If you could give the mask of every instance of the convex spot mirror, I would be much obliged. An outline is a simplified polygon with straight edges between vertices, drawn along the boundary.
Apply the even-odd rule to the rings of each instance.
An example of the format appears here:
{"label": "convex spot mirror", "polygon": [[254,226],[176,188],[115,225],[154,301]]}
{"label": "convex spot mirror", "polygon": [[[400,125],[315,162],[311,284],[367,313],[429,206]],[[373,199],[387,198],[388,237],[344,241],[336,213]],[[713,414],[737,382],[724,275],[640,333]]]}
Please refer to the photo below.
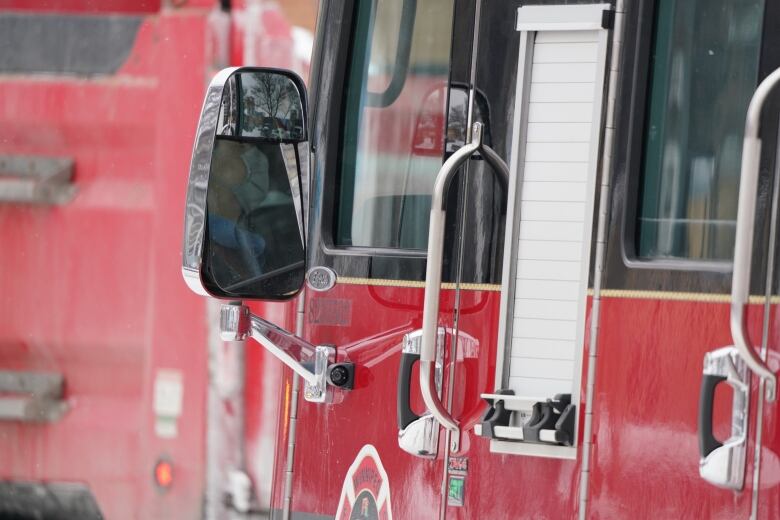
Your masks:
{"label": "convex spot mirror", "polygon": [[305,263],[301,160],[308,148],[298,146],[307,141],[306,92],[302,80],[292,72],[276,69],[243,67],[226,69],[215,76],[208,88],[199,123],[192,157],[186,203],[182,273],[190,288],[200,294],[233,299],[283,300],[294,296],[304,284]]}
{"label": "convex spot mirror", "polygon": [[[461,83],[450,83],[449,87],[445,84],[435,86],[427,92],[423,99],[418,112],[413,139],[413,155],[440,157],[450,155],[466,144],[469,103],[469,87]],[[490,123],[490,106],[485,94],[477,88],[475,92],[474,117],[473,122],[484,123],[483,143],[491,146]],[[444,111],[444,105],[449,103],[448,109]],[[444,118],[445,113],[447,118],[445,123]]]}

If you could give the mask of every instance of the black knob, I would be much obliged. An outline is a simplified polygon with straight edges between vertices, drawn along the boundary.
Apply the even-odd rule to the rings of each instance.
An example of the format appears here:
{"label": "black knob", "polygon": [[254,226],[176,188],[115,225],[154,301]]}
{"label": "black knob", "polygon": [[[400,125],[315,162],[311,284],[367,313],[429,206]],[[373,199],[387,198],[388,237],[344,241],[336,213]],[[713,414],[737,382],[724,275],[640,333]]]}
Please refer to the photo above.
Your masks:
{"label": "black knob", "polygon": [[335,366],[331,371],[331,380],[335,386],[343,386],[347,382],[349,374],[346,368],[342,366]]}
{"label": "black knob", "polygon": [[351,363],[338,363],[329,367],[328,378],[331,384],[337,387],[347,389],[352,389],[354,377],[354,365]]}

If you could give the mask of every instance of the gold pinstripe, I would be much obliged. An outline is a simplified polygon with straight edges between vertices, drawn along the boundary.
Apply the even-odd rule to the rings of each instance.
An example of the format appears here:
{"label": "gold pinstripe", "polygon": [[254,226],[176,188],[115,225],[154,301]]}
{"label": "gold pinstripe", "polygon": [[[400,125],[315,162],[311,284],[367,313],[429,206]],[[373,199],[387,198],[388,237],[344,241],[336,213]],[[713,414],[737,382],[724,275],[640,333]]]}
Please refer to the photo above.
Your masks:
{"label": "gold pinstripe", "polygon": [[[424,288],[426,282],[420,281],[402,280],[380,279],[349,277],[339,277],[337,279],[337,283],[341,283],[351,285],[364,285],[390,287],[417,288]],[[460,288],[466,290],[475,290],[500,292],[502,285],[494,284],[461,283]],[[451,283],[442,283],[442,289],[455,289],[457,284]]]}
{"label": "gold pinstripe", "polygon": [[[730,303],[731,299],[730,294],[697,293],[690,292],[609,289],[602,289],[600,293],[602,298],[645,299],[677,301],[686,301],[708,303]],[[424,288],[424,281],[379,279],[352,277],[338,277],[338,283],[350,285],[362,285],[386,287],[413,288]],[[460,288],[466,290],[500,292],[502,286],[495,284],[462,283]],[[765,296],[753,295],[749,299],[749,304],[764,304]],[[457,284],[451,283],[442,283],[442,289],[455,289]],[[770,298],[770,304],[780,304],[780,296],[776,295]],[[593,289],[588,289],[588,295],[593,296]]]}
{"label": "gold pinstripe", "polygon": [[[709,303],[731,303],[731,294],[700,293],[671,291],[653,291],[633,290],[611,289],[602,289],[600,293],[602,298],[647,299],[681,301],[687,301]],[[753,295],[749,297],[749,303],[754,304],[763,304],[766,300],[763,295]],[[775,295],[770,298],[770,303],[775,304],[780,303],[780,296]],[[588,294],[593,296],[593,290],[589,288]]]}

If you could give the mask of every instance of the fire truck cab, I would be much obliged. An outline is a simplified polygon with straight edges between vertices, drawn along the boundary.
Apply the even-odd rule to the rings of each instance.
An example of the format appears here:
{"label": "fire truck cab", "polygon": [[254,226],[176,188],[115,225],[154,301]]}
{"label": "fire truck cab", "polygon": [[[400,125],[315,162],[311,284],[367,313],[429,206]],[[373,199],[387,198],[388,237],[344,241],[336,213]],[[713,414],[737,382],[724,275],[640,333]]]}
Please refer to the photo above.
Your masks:
{"label": "fire truck cab", "polygon": [[[775,518],[780,517],[776,377],[778,349],[776,260],[778,103],[774,87],[780,79],[780,3],[774,0],[619,0],[605,3],[448,0],[321,1],[309,88],[290,71],[251,67],[224,69],[208,87],[194,146],[186,205],[182,272],[193,291],[224,300],[220,324],[223,340],[254,340],[288,366],[282,379],[271,506],[279,518]],[[287,301],[296,329],[284,330],[254,301]]]}

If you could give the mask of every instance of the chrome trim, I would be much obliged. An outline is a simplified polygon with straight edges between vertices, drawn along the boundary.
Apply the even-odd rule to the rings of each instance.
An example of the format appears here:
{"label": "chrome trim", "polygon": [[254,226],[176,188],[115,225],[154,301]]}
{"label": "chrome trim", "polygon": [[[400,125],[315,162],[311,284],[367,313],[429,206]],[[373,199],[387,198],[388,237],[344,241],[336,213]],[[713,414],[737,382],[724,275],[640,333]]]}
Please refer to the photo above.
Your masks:
{"label": "chrome trim", "polygon": [[417,330],[415,331],[404,335],[402,341],[402,353],[415,354],[420,354],[421,346],[421,340],[422,330]]}
{"label": "chrome trim", "polygon": [[309,402],[320,403],[325,403],[327,400],[327,383],[328,385],[327,370],[330,358],[335,358],[335,348],[328,346],[317,346],[314,355],[314,375],[317,382],[313,384],[306,380],[304,387],[304,399]]}
{"label": "chrome trim", "polygon": [[[467,115],[466,142],[473,143],[474,104],[475,100],[477,67],[478,60],[482,1],[477,1],[475,9],[473,27]],[[450,359],[457,360],[460,321],[461,289],[465,251],[465,243],[464,236],[460,236],[458,240],[457,267],[453,321],[454,334],[450,350]],[[449,461],[450,453],[459,451],[460,443],[460,435],[449,430],[445,430],[445,450],[443,459],[442,497],[446,497],[449,469]],[[446,409],[451,414],[455,381],[455,363],[450,363]],[[469,199],[469,163],[466,162],[461,182],[464,198]],[[467,205],[463,204],[458,218],[463,226],[465,225],[467,214]],[[440,520],[444,520],[447,507],[440,507]]]}
{"label": "chrome trim", "polygon": [[301,143],[280,143],[280,148],[287,175],[299,229],[299,234],[302,244],[305,248],[304,206],[303,187],[303,179],[308,177],[308,155],[300,153],[298,146],[299,144],[308,145],[307,141]]}
{"label": "chrome trim", "polygon": [[[443,357],[447,330],[443,327],[439,327],[437,331],[436,358],[436,380],[437,392],[441,395],[441,390],[443,370]],[[419,329],[404,335],[402,341],[402,353],[421,354],[423,330]]]}
{"label": "chrome trim", "polygon": [[725,377],[726,381],[733,389],[731,436],[727,441],[700,460],[699,467],[700,476],[711,484],[728,489],[741,490],[744,482],[747,441],[749,394],[749,381],[746,366],[736,348],[729,346],[705,354],[703,374]]}
{"label": "chrome trim", "polygon": [[766,99],[780,81],[780,69],[777,69],[761,82],[751,100],[747,111],[742,156],[732,283],[730,325],[735,348],[750,370],[767,382],[765,395],[768,402],[774,402],[776,397],[776,376],[759,356],[750,342],[745,324],[745,307],[748,303],[750,284],[751,263],[761,148],[761,140],[759,136],[760,118]]}
{"label": "chrome trim", "polygon": [[609,224],[612,182],[612,165],[614,158],[614,141],[617,122],[617,113],[616,104],[619,79],[621,72],[621,52],[623,45],[625,28],[626,0],[617,0],[614,7],[614,27],[607,39],[609,62],[604,81],[605,88],[604,111],[604,130],[602,138],[601,179],[593,271],[593,292],[590,316],[587,368],[582,436],[578,520],[586,520],[588,511],[590,478],[594,443],[593,428],[595,389],[597,374],[601,294],[604,277]]}
{"label": "chrome trim", "polygon": [[398,443],[400,448],[406,452],[412,455],[423,458],[436,458],[438,452],[439,424],[432,414],[426,414],[413,421],[404,429],[398,431]]}
{"label": "chrome trim", "polygon": [[[296,446],[298,406],[300,391],[300,384],[301,378],[294,374],[292,376],[292,387],[289,402],[287,455],[284,484],[283,520],[289,520],[292,502],[292,495]],[[300,336],[303,334],[305,314],[306,288],[298,295],[296,306],[296,334]]]}
{"label": "chrome trim", "polygon": [[[766,267],[764,298],[764,310],[762,330],[762,342],[760,355],[762,360],[766,361],[768,356],[769,328],[772,308],[771,299],[775,268],[775,246],[777,238],[778,210],[780,206],[780,163],[775,162],[772,199],[770,212],[771,218],[768,242],[769,246]],[[753,477],[751,508],[751,519],[757,518],[760,483],[763,417],[764,403],[764,380],[759,380],[756,419],[756,430],[754,446]],[[776,156],[780,149],[780,135],[778,135],[776,146]]]}
{"label": "chrome trim", "polygon": [[337,275],[334,270],[326,266],[317,266],[310,268],[306,275],[306,283],[309,288],[317,292],[325,292],[334,287],[337,281]]}
{"label": "chrome trim", "polygon": [[[460,165],[476,152],[488,147],[482,143],[482,123],[474,123],[472,130],[472,141],[455,152],[442,166],[436,178],[432,195],[432,204],[430,216],[423,316],[422,341],[420,355],[420,384],[422,396],[427,408],[436,419],[447,429],[458,435],[459,426],[446,409],[440,399],[433,390],[435,375],[436,339],[438,322],[444,239],[444,229],[446,214],[444,203],[446,199],[446,190]],[[483,154],[484,159],[506,180],[509,174],[507,165],[495,154]]]}
{"label": "chrome trim", "polygon": [[[400,448],[411,455],[424,458],[436,458],[438,452],[439,430],[439,423],[431,413],[426,413],[403,429],[398,431],[398,443]],[[435,379],[437,394],[441,398],[444,364],[444,351],[446,343],[446,329],[439,326],[437,336]],[[422,330],[417,330],[403,336],[402,345],[402,353],[420,354],[422,339]]]}
{"label": "chrome trim", "polygon": [[[251,314],[248,307],[240,303],[231,303],[222,305],[220,315],[220,336],[225,341],[240,341],[251,337],[311,385],[318,386],[325,375],[317,372],[318,363],[323,347],[317,347],[269,322],[255,315]],[[311,360],[314,362],[313,370],[306,367],[303,362]]]}
{"label": "chrome trim", "polygon": [[453,419],[433,390],[435,351],[435,342],[438,326],[439,304],[442,268],[444,234],[446,213],[443,204],[445,197],[445,190],[460,166],[464,162],[480,148],[482,137],[482,124],[476,123],[473,129],[473,140],[456,151],[443,165],[437,175],[432,195],[424,299],[422,338],[420,353],[420,384],[422,396],[427,408],[442,426],[457,433],[459,429],[457,422]]}
{"label": "chrome trim", "polygon": [[189,288],[198,294],[205,296],[209,295],[202,283],[200,275],[202,250],[205,231],[206,203],[211,160],[224,86],[231,75],[240,68],[237,67],[223,69],[215,75],[207,89],[199,121],[191,160],[185,207],[182,258],[182,275]]}

